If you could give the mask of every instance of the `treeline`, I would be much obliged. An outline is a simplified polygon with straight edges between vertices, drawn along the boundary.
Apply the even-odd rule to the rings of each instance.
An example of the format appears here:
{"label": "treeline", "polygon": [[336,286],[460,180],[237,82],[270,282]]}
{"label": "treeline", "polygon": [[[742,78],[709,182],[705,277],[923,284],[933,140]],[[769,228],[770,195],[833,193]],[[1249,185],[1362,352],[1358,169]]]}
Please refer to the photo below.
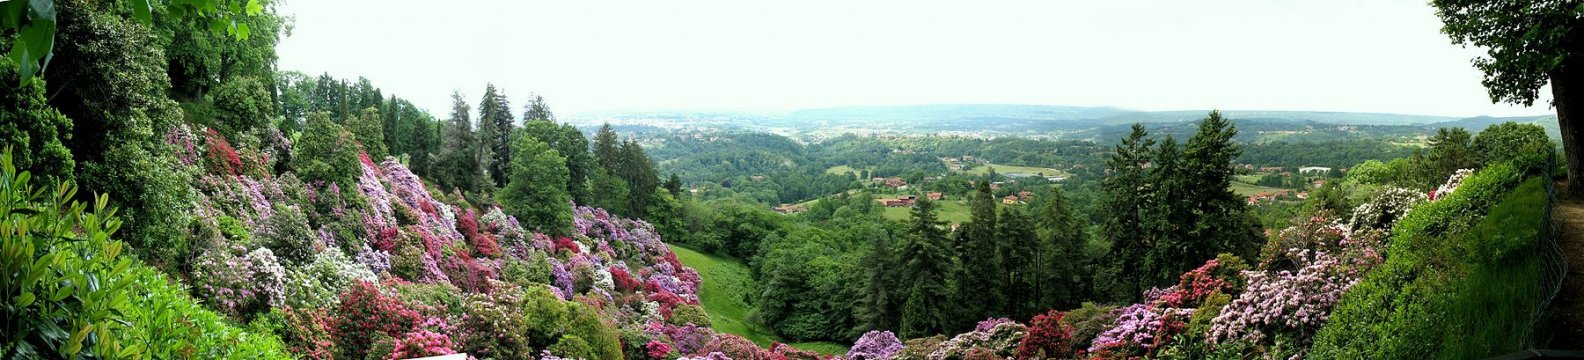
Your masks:
{"label": "treeline", "polygon": [[1308,166],[1318,166],[1336,168],[1344,168],[1370,160],[1387,160],[1405,157],[1412,153],[1414,148],[1380,140],[1344,140],[1321,142],[1274,142],[1254,143],[1245,145],[1245,150],[1237,159],[1238,163],[1260,166],[1281,166],[1285,167]]}

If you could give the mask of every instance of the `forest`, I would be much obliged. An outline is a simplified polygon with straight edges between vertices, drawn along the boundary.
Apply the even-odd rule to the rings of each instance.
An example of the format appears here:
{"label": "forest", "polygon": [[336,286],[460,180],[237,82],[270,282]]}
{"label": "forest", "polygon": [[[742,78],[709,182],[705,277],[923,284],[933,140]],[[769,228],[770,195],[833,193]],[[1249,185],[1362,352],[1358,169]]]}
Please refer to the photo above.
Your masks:
{"label": "forest", "polygon": [[1549,320],[1563,260],[1550,216],[1574,150],[1541,121],[1463,122],[1461,126],[1300,124],[1323,128],[1308,137],[1271,137],[1291,128],[1207,110],[1184,122],[1137,122],[1093,128],[1089,136],[988,136],[954,133],[850,133],[805,138],[739,127],[669,127],[564,121],[538,93],[514,98],[494,82],[452,92],[444,114],[435,114],[365,78],[281,70],[277,48],[293,24],[274,2],[263,0],[0,1],[0,145],[0,327],[0,359],[404,359],[453,354],[479,359],[599,359],[604,360],[1310,358],[1479,358],[1547,346],[1558,330]]}

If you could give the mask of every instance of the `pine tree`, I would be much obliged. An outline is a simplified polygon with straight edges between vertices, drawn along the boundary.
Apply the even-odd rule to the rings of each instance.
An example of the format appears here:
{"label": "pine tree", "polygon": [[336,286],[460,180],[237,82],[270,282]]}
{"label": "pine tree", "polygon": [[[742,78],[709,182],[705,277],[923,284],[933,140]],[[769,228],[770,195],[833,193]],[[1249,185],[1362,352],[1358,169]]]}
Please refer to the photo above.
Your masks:
{"label": "pine tree", "polygon": [[469,113],[470,108],[459,92],[453,92],[453,106],[450,118],[444,128],[438,166],[441,170],[437,172],[437,180],[443,186],[468,192],[480,190],[482,171],[480,165],[477,148],[478,147]]}
{"label": "pine tree", "polygon": [[508,213],[522,221],[525,227],[541,232],[564,235],[570,228],[572,221],[570,198],[565,189],[567,174],[565,159],[547,145],[531,137],[524,136],[515,139],[513,149],[516,153],[511,163],[510,182],[498,193],[498,199]]}
{"label": "pine tree", "polygon": [[977,188],[970,196],[970,211],[971,221],[962,225],[965,241],[960,244],[961,248],[957,254],[963,265],[963,271],[958,274],[959,295],[967,298],[959,299],[964,311],[964,318],[975,321],[995,315],[1005,308],[1003,296],[984,296],[988,294],[1005,294],[1003,287],[1004,273],[996,240],[997,220],[996,211],[997,203],[987,181],[980,181]]}
{"label": "pine tree", "polygon": [[1189,229],[1185,237],[1193,241],[1184,250],[1184,258],[1177,273],[1188,271],[1223,252],[1251,258],[1264,241],[1258,220],[1248,213],[1246,202],[1230,190],[1230,183],[1235,174],[1233,162],[1242,152],[1232,140],[1238,132],[1235,126],[1217,111],[1212,111],[1201,122],[1196,133],[1188,141],[1183,152],[1187,195],[1186,204],[1192,207],[1184,211],[1184,223]]}
{"label": "pine tree", "polygon": [[869,247],[860,261],[862,267],[865,271],[862,288],[855,311],[858,325],[857,332],[876,330],[891,330],[895,328],[895,286],[892,273],[898,270],[893,267],[896,261],[890,235],[881,229],[868,229],[866,235],[870,241]]}
{"label": "pine tree", "polygon": [[1188,227],[1193,226],[1190,212],[1194,209],[1187,185],[1192,182],[1191,175],[1184,168],[1181,149],[1173,137],[1168,135],[1156,147],[1153,160],[1147,174],[1148,182],[1147,204],[1144,214],[1145,225],[1151,244],[1142,271],[1145,277],[1141,279],[1144,287],[1165,287],[1167,283],[1175,283],[1177,275],[1192,268],[1182,268],[1191,262],[1188,252],[1193,245],[1188,234]]}
{"label": "pine tree", "polygon": [[1022,207],[1008,206],[1001,210],[996,228],[997,251],[1002,262],[1001,266],[1002,287],[1000,293],[1007,299],[1000,315],[1021,319],[1029,317],[1043,309],[1034,308],[1031,300],[1034,296],[1033,283],[1037,280],[1035,275],[1039,266],[1032,261],[1031,250],[1036,248],[1038,244],[1032,220]]}
{"label": "pine tree", "polygon": [[1084,224],[1074,213],[1071,206],[1060,187],[1052,187],[1049,193],[1042,196],[1043,204],[1038,221],[1039,244],[1033,250],[1031,261],[1035,269],[1034,292],[1035,310],[1062,309],[1075,307],[1083,288],[1082,282],[1074,280],[1081,277],[1079,265],[1087,260],[1083,258]]}
{"label": "pine tree", "polygon": [[492,84],[488,84],[479,106],[479,133],[484,167],[495,187],[505,186],[513,153],[512,144],[512,138],[516,127],[509,103],[505,95],[497,90]]}
{"label": "pine tree", "polygon": [[525,110],[522,118],[524,122],[539,120],[549,121],[553,123],[555,119],[553,114],[544,100],[543,97],[537,94],[532,94],[528,103],[524,105]]}
{"label": "pine tree", "polygon": [[1141,124],[1134,124],[1130,134],[1117,145],[1112,156],[1107,162],[1109,175],[1101,181],[1101,186],[1106,195],[1102,207],[1104,214],[1103,232],[1112,241],[1107,257],[1113,262],[1108,272],[1110,283],[1109,295],[1114,300],[1131,301],[1141,296],[1142,290],[1140,281],[1146,253],[1151,247],[1142,215],[1146,208],[1146,178],[1145,165],[1150,159],[1150,149],[1153,145],[1153,140],[1147,138],[1148,134]]}
{"label": "pine tree", "polygon": [[599,129],[594,138],[593,143],[593,154],[598,166],[609,171],[615,171],[619,165],[621,154],[621,144],[618,139],[610,124],[606,123]]}
{"label": "pine tree", "polygon": [[940,333],[947,329],[948,315],[956,305],[949,301],[952,297],[947,293],[946,277],[950,274],[952,261],[943,222],[937,219],[935,202],[922,198],[911,211],[912,220],[910,230],[912,236],[903,243],[900,255],[902,262],[902,278],[911,282],[903,308],[899,335],[904,338],[917,338]]}
{"label": "pine tree", "polygon": [[682,194],[682,189],[683,185],[678,174],[672,173],[664,185],[665,189],[674,197],[680,198]]}
{"label": "pine tree", "polygon": [[621,146],[617,170],[616,174],[624,179],[629,184],[628,208],[629,216],[640,217],[648,217],[648,205],[652,202],[656,192],[661,184],[658,177],[658,173],[653,163],[637,143],[629,140]]}

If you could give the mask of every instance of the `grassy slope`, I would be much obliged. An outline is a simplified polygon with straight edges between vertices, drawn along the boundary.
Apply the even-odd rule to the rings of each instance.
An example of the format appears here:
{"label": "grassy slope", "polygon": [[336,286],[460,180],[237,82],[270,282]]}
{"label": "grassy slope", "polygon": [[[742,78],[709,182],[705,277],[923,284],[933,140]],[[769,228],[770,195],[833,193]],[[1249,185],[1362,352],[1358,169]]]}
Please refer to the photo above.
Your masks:
{"label": "grassy slope", "polygon": [[[950,199],[936,202],[939,207],[937,214],[938,219],[954,224],[958,224],[970,221],[971,217],[970,210],[965,201],[957,199]],[[890,207],[884,209],[883,217],[890,220],[905,221],[910,219],[910,213],[912,209],[909,207]],[[997,199],[998,211],[1000,207],[1006,206]],[[884,198],[894,198],[895,196],[881,197]]]}
{"label": "grassy slope", "polygon": [[996,164],[990,164],[986,165],[980,165],[965,172],[976,175],[984,175],[993,167],[998,174],[1024,173],[1031,174],[1043,174],[1047,176],[1061,175],[1062,176],[1072,176],[1068,173],[1061,170],[1052,168],[1030,167],[1008,165]]}
{"label": "grassy slope", "polygon": [[[702,304],[711,320],[714,331],[729,333],[742,336],[762,346],[769,346],[771,342],[780,340],[768,329],[749,323],[745,320],[751,308],[744,298],[753,292],[753,282],[748,267],[743,263],[734,259],[701,253],[681,246],[671,245],[672,249],[683,264],[698,271],[703,281],[698,293]],[[846,354],[848,347],[840,344],[827,342],[789,343],[799,349],[810,350],[829,355]]]}

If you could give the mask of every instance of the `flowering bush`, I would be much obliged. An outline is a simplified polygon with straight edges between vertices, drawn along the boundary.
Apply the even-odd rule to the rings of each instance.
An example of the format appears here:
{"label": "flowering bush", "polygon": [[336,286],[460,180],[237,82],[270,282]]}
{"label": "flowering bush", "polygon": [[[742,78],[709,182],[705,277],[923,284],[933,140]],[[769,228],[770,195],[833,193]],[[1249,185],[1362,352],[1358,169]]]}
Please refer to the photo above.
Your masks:
{"label": "flowering bush", "polygon": [[1155,349],[1165,344],[1176,334],[1180,333],[1186,326],[1185,321],[1195,309],[1161,308],[1146,304],[1134,304],[1117,310],[1115,326],[1101,333],[1093,342],[1087,351],[1094,353],[1122,356],[1137,356],[1148,355]]}
{"label": "flowering bush", "polygon": [[668,359],[676,355],[675,354],[671,346],[663,342],[656,340],[651,340],[644,345],[646,352],[650,359],[659,360]]}
{"label": "flowering bush", "polygon": [[242,251],[238,246],[211,250],[201,255],[194,264],[193,279],[195,284],[194,291],[196,297],[208,300],[212,306],[230,315],[247,316],[280,304],[284,300],[285,272],[268,249],[260,248],[241,256],[234,255]]}
{"label": "flowering bush", "polygon": [[224,136],[211,128],[206,128],[203,132],[207,153],[206,162],[212,173],[236,176],[240,175],[244,172],[243,163]]}
{"label": "flowering bush", "polygon": [[1387,187],[1375,193],[1368,202],[1358,206],[1353,212],[1349,227],[1355,231],[1380,230],[1389,232],[1392,224],[1398,219],[1409,212],[1414,206],[1428,199],[1426,195],[1420,192],[1400,187]]}
{"label": "flowering bush", "polygon": [[354,359],[363,358],[369,347],[379,335],[397,337],[417,329],[422,320],[420,314],[398,299],[382,295],[374,283],[359,281],[340,296],[340,303],[329,322],[335,339],[340,346],[342,355]]}
{"label": "flowering bush", "polygon": [[301,264],[309,261],[316,251],[314,242],[316,237],[308,222],[307,216],[295,205],[274,204],[273,215],[269,219],[264,227],[261,235],[263,243],[289,262],[296,264]]}
{"label": "flowering bush", "polygon": [[354,263],[338,250],[333,249],[315,255],[312,263],[288,271],[286,287],[286,303],[291,306],[308,308],[335,305],[341,293],[357,281],[373,282],[377,280],[376,275],[360,264]]}
{"label": "flowering bush", "polygon": [[853,345],[845,357],[850,360],[886,360],[891,358],[903,349],[903,344],[891,331],[869,331],[860,337]]}
{"label": "flowering bush", "polygon": [[[736,360],[769,360],[775,358],[771,352],[758,346],[749,340],[733,334],[717,334],[708,345],[697,351],[698,354],[709,354],[712,359],[716,353],[722,355],[726,358]],[[693,353],[686,351],[682,353]]]}
{"label": "flowering bush", "polygon": [[394,349],[389,359],[396,360],[430,356],[452,354],[456,353],[452,348],[452,342],[446,335],[424,330],[417,330],[393,339]]}
{"label": "flowering bush", "polygon": [[1471,176],[1475,171],[1472,169],[1459,169],[1450,176],[1445,183],[1441,185],[1435,190],[1431,192],[1428,196],[1430,200],[1436,200],[1454,193],[1460,187],[1464,180]]}
{"label": "flowering bush", "polygon": [[940,344],[940,347],[929,355],[929,359],[934,360],[959,359],[967,356],[976,350],[1002,358],[1013,357],[1019,344],[1027,334],[1027,327],[1021,324],[1004,319],[990,319],[979,323],[989,328],[961,334]]}
{"label": "flowering bush", "polygon": [[[1074,331],[1073,327],[1062,322],[1066,314],[1053,310],[1045,314],[1037,315],[1030,321],[1027,334],[1017,348],[1015,359],[1021,360],[1030,359],[1065,358],[1072,355],[1072,348],[1074,344]],[[849,354],[849,359],[853,358]]]}
{"label": "flowering bush", "polygon": [[[530,341],[530,327],[524,313],[522,294],[518,288],[509,287],[487,294],[475,294],[468,296],[459,325],[460,348],[471,355],[482,358],[525,358],[534,353]],[[532,314],[536,316],[548,316],[552,314]]]}

